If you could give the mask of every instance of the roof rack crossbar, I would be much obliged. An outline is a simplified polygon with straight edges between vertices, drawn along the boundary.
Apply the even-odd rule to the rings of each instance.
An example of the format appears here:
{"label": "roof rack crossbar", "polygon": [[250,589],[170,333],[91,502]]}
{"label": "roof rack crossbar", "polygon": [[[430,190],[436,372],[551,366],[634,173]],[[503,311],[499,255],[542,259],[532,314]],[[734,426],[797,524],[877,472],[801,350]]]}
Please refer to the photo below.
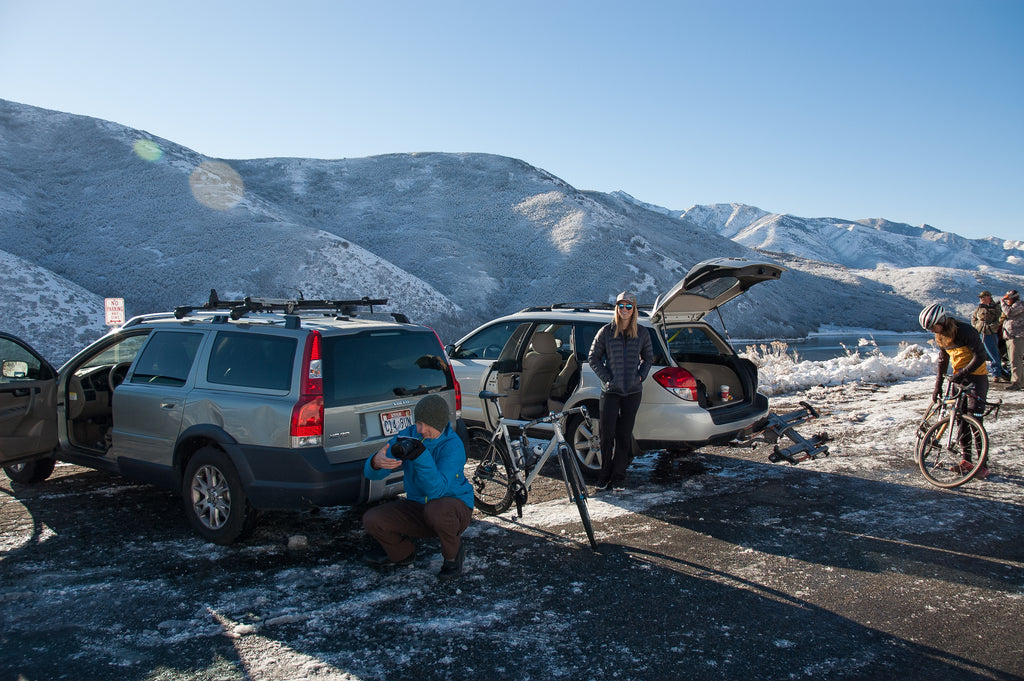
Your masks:
{"label": "roof rack crossbar", "polygon": [[279,311],[289,315],[301,310],[330,310],[352,315],[357,307],[369,307],[372,314],[373,307],[387,305],[389,299],[383,298],[372,299],[366,296],[360,299],[342,300],[308,300],[301,298],[295,299],[259,298],[248,296],[241,300],[220,300],[216,290],[211,290],[209,300],[201,306],[180,306],[175,308],[174,314],[179,320],[195,311],[229,310],[232,319],[237,320],[251,312],[272,312]]}

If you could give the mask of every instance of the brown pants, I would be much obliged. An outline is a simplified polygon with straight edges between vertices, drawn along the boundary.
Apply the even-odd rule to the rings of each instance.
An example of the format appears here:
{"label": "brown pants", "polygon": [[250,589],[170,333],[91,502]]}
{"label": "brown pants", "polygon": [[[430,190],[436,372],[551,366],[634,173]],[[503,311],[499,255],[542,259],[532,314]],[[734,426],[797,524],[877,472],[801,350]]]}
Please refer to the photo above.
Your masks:
{"label": "brown pants", "polygon": [[364,528],[383,548],[391,561],[399,561],[409,556],[416,549],[409,537],[436,537],[440,539],[442,556],[447,560],[455,560],[461,544],[461,535],[471,522],[472,510],[461,500],[451,497],[442,497],[423,504],[402,498],[372,508],[365,513],[362,519]]}

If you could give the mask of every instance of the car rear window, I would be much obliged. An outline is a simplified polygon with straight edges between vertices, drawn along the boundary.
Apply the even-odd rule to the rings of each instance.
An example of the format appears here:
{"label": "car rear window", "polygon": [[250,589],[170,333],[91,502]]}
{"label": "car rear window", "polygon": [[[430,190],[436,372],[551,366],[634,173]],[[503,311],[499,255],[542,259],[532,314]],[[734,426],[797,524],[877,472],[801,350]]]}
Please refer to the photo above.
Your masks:
{"label": "car rear window", "polygon": [[672,357],[677,360],[693,355],[719,355],[723,352],[720,347],[708,333],[705,327],[698,326],[694,327],[666,328],[666,340]]}
{"label": "car rear window", "polygon": [[218,333],[211,351],[206,380],[211,383],[242,387],[290,391],[297,341],[294,337],[252,333],[223,331]]}
{"label": "car rear window", "polygon": [[454,386],[450,370],[437,337],[429,329],[421,332],[404,329],[389,329],[356,334],[325,337],[323,343],[324,406],[330,407],[385,400],[403,396],[424,394],[441,389],[450,389]]}

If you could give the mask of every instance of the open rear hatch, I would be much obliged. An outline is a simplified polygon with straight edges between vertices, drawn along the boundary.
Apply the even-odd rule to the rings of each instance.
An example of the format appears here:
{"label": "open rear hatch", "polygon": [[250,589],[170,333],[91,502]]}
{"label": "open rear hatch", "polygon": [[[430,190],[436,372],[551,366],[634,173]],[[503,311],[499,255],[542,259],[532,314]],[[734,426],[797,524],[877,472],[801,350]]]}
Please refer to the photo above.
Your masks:
{"label": "open rear hatch", "polygon": [[766,281],[777,280],[787,268],[773,263],[754,261],[738,258],[714,258],[697,264],[668,292],[658,297],[652,311],[652,320],[655,325],[700,321],[706,314],[745,292],[754,285]]}

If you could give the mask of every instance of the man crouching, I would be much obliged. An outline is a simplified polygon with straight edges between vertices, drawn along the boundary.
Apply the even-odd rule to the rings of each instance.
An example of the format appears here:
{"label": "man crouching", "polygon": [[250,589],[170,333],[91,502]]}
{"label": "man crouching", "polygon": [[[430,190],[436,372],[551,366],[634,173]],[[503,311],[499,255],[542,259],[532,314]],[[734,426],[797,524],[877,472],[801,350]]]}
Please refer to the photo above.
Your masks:
{"label": "man crouching", "polygon": [[379,568],[411,565],[417,556],[412,537],[439,537],[444,561],[438,577],[443,580],[452,579],[462,574],[465,551],[461,536],[472,520],[473,488],[464,476],[466,457],[464,444],[450,426],[450,411],[447,403],[441,395],[431,394],[419,401],[413,410],[414,424],[402,430],[368,460],[364,467],[364,475],[371,480],[384,479],[400,466],[403,470],[405,497],[369,509],[362,518],[364,528],[382,547],[365,555],[366,564]]}

